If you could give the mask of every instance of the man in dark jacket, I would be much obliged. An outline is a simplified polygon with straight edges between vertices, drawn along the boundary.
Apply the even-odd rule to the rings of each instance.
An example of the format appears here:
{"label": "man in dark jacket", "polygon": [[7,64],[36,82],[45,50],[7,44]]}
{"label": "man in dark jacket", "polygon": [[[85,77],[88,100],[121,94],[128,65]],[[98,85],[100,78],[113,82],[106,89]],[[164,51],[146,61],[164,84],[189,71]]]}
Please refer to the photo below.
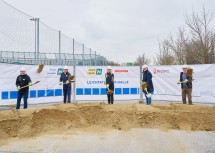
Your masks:
{"label": "man in dark jacket", "polygon": [[143,90],[144,95],[145,93],[146,100],[146,104],[149,105],[151,104],[151,94],[153,93],[154,89],[152,79],[152,75],[150,71],[149,72],[148,67],[147,65],[143,65],[143,79],[142,81],[147,83],[147,87],[144,89]]}
{"label": "man in dark jacket", "polygon": [[[107,73],[105,74],[106,82],[106,89],[107,91],[110,90],[114,91],[114,73],[113,75],[111,66],[107,66]],[[113,95],[114,93],[109,94],[107,93],[108,100],[108,104],[113,104],[114,100],[114,96]]]}
{"label": "man in dark jacket", "polygon": [[66,102],[70,103],[71,101],[71,84],[69,80],[70,75],[72,75],[68,72],[68,68],[66,65],[64,68],[64,72],[62,73],[60,77],[60,81],[59,85],[62,85],[63,83],[63,90],[64,98],[64,102],[65,104],[68,96],[68,101]]}
{"label": "man in dark jacket", "polygon": [[[23,66],[20,70],[20,74],[17,78],[16,80],[16,84],[18,92],[17,102],[16,109],[20,109],[20,105],[22,97],[24,98],[24,109],[28,109],[27,108],[28,103],[27,102],[29,90],[29,86],[31,86],[32,85],[30,77],[26,74],[26,71],[24,67]],[[22,88],[23,86],[27,86],[25,85],[29,85],[28,87]]]}
{"label": "man in dark jacket", "polygon": [[189,105],[192,105],[192,76],[187,76],[187,71],[188,67],[187,65],[183,65],[182,67],[182,71],[184,71],[180,73],[180,82],[179,80],[178,84],[181,84],[182,94],[182,100],[183,104],[186,104],[186,96],[188,96],[188,101]]}

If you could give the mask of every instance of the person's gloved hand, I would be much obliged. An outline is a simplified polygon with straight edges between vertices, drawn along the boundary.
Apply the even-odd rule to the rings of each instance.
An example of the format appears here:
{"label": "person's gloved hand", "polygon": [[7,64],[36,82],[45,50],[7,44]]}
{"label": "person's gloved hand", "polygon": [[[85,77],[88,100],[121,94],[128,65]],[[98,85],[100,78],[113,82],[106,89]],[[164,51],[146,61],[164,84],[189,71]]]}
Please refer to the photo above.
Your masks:
{"label": "person's gloved hand", "polygon": [[109,84],[108,85],[107,83],[106,88],[109,89]]}
{"label": "person's gloved hand", "polygon": [[32,86],[33,84],[31,82],[27,85]]}
{"label": "person's gloved hand", "polygon": [[67,79],[66,84],[69,84],[69,81]]}
{"label": "person's gloved hand", "polygon": [[179,82],[178,80],[177,84],[181,84],[180,80]]}
{"label": "person's gloved hand", "polygon": [[17,86],[17,90],[20,90],[20,86]]}
{"label": "person's gloved hand", "polygon": [[183,82],[187,83],[188,81],[188,79],[184,79],[186,80]]}
{"label": "person's gloved hand", "polygon": [[59,81],[59,85],[62,85],[64,83],[60,82]]}
{"label": "person's gloved hand", "polygon": [[147,88],[144,88],[145,91],[147,91]]}

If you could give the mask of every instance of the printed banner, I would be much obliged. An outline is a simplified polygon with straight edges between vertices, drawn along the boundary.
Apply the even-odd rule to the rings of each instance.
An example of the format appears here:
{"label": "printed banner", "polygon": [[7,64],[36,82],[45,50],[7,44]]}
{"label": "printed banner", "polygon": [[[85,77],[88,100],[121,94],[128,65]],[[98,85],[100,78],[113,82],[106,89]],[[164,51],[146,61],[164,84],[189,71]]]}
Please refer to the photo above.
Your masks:
{"label": "printed banner", "polygon": [[[33,83],[37,81],[41,81],[39,83],[29,88],[29,97],[28,102],[31,104],[41,103],[56,102],[60,102],[64,99],[62,97],[63,93],[62,90],[62,86],[58,85],[59,81],[60,75],[63,71],[63,67],[61,66],[49,66],[45,65],[41,73],[37,73],[38,66],[26,65],[1,64],[0,65],[1,73],[0,77],[1,81],[0,90],[0,105],[5,105],[16,104],[17,98],[17,89],[15,83],[16,83],[16,79],[19,74],[19,71],[21,67],[25,67],[26,71],[26,72],[30,77]],[[70,67],[69,66],[69,71],[72,75],[73,69],[74,68]],[[23,99],[22,102],[23,104]]]}
{"label": "printed banner", "polygon": [[[62,86],[58,85],[60,76],[63,71],[63,66],[49,66],[45,65],[43,70],[40,74],[36,73],[38,66],[24,65],[29,76],[31,77],[32,82],[40,81],[41,82],[31,87],[30,87],[28,100],[30,104],[44,103],[59,102],[63,102],[63,93]],[[79,102],[107,101],[105,81],[105,73],[107,72],[106,67],[80,66],[75,67],[75,74],[73,74],[73,66],[69,67],[69,72],[75,76],[76,83],[75,84],[75,95],[71,98],[76,98],[75,100]],[[152,100],[169,101],[181,101],[181,86],[176,83],[179,81],[179,76],[182,69],[180,65],[175,65],[173,66],[149,66],[149,70],[153,74],[154,93],[152,96]],[[139,66],[114,66],[112,72],[114,75],[114,81],[115,85],[114,96],[114,100],[139,100],[142,93],[140,87],[140,80],[142,80]],[[192,94],[193,98],[193,102],[210,103],[215,103],[215,64],[208,64],[206,65],[190,65],[194,72],[193,77],[193,89]],[[23,65],[5,64],[0,64],[0,70],[1,68],[0,77],[1,80],[0,85],[0,105],[7,105],[16,104],[17,95],[17,91],[15,83],[16,79],[19,74],[19,70]]]}
{"label": "printed banner", "polygon": [[[150,66],[149,69],[152,72],[153,76],[153,80],[155,91],[154,90],[153,100],[159,100],[178,101],[182,101],[181,92],[181,85],[177,85],[178,80],[179,82],[180,72],[182,72],[182,66],[178,65],[174,65],[172,66]],[[194,79],[193,83],[192,96],[193,102],[210,103],[215,103],[215,65],[213,64],[206,64],[204,65],[190,65],[189,67],[193,69],[193,79]]]}
{"label": "printed banner", "polygon": [[[106,67],[87,67],[89,66],[84,67],[78,66],[80,67],[76,67],[76,98],[78,101],[95,100],[99,100],[106,101],[107,99],[106,91],[105,78],[105,73],[107,72]],[[114,94],[114,99],[117,100],[126,100],[139,99],[140,97],[140,89],[139,91],[140,83],[140,68],[138,67],[112,67],[112,72],[114,75],[114,83],[115,87]]]}

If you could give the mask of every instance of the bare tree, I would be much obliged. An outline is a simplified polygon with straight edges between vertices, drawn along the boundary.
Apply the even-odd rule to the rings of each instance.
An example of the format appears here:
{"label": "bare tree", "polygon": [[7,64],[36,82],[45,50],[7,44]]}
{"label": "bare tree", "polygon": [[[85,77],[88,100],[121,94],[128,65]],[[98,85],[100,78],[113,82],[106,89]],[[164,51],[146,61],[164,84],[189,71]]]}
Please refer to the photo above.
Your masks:
{"label": "bare tree", "polygon": [[156,56],[155,60],[154,60],[156,65],[171,65],[175,64],[174,61],[174,56],[172,52],[170,51],[169,47],[169,43],[166,39],[166,41],[163,41],[161,44],[159,41],[159,51],[160,51]]}
{"label": "bare tree", "polygon": [[193,11],[191,15],[186,15],[185,18],[186,27],[179,27],[178,30],[175,35],[170,34],[168,38],[161,43],[159,43],[159,45],[160,53],[156,55],[155,63],[160,64],[172,64],[170,63],[179,64],[205,64],[214,63],[215,61],[215,33],[211,25],[213,17],[213,13],[209,12],[208,13],[204,7],[203,8],[202,13],[199,14],[194,12]]}
{"label": "bare tree", "polygon": [[196,53],[192,55],[195,57],[197,63],[205,64],[210,63],[211,63],[211,54],[215,53],[214,52],[214,46],[215,38],[214,36],[215,34],[211,26],[211,22],[213,17],[213,13],[207,12],[203,5],[203,10],[201,14],[200,15],[194,12],[193,12],[191,16],[186,15],[185,18],[186,25],[187,25],[190,31],[191,38],[190,38],[192,43],[192,47],[194,47]]}
{"label": "bare tree", "polygon": [[150,62],[150,58],[148,58],[145,54],[144,52],[142,55],[139,55],[134,63],[135,66],[141,66],[139,65],[149,64]]}
{"label": "bare tree", "polygon": [[168,45],[170,50],[174,53],[176,62],[176,64],[181,64],[179,65],[186,63],[187,63],[185,56],[186,58],[186,45],[188,40],[187,39],[185,35],[185,31],[184,27],[180,27],[179,26],[178,31],[175,36],[174,36],[170,34],[169,39],[168,41],[167,39],[167,45]]}

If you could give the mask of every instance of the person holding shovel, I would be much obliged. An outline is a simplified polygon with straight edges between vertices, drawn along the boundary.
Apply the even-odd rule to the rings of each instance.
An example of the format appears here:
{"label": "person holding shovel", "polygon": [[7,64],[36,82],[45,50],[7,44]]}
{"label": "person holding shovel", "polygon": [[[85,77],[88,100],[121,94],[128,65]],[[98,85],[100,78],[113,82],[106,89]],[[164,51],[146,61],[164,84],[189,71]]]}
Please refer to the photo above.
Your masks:
{"label": "person holding shovel", "polygon": [[184,104],[188,103],[186,101],[186,97],[188,97],[188,101],[189,105],[192,105],[192,81],[193,79],[192,74],[192,70],[190,67],[189,69],[187,65],[183,65],[182,68],[182,72],[180,74],[180,79],[177,83],[177,84],[181,84],[182,94],[182,100],[183,104]]}
{"label": "person holding shovel", "polygon": [[146,104],[149,105],[151,104],[151,94],[153,93],[154,89],[152,79],[152,75],[150,71],[149,72],[148,67],[147,65],[143,65],[143,80],[141,81],[146,82],[146,86],[147,85],[143,90],[144,95],[145,93],[146,100]]}
{"label": "person holding shovel", "polygon": [[27,109],[28,102],[27,102],[29,90],[29,86],[32,86],[31,80],[29,76],[26,73],[26,71],[24,67],[23,66],[20,70],[20,74],[17,78],[16,80],[16,84],[18,92],[17,102],[16,109],[20,109],[20,105],[22,97],[24,98],[24,109]]}
{"label": "person holding shovel", "polygon": [[114,74],[112,72],[112,68],[111,66],[107,66],[107,73],[105,74],[106,82],[106,88],[108,100],[108,104],[113,104],[114,102],[114,98],[113,94],[114,88]]}
{"label": "person holding shovel", "polygon": [[[69,103],[71,102],[71,83],[69,79],[71,75],[68,71],[68,66],[65,66],[64,68],[64,72],[61,74],[60,79],[59,85],[62,85],[63,83],[63,90],[64,100],[63,98],[65,104],[66,102],[66,101]],[[67,100],[67,96],[68,97],[68,101]]]}

